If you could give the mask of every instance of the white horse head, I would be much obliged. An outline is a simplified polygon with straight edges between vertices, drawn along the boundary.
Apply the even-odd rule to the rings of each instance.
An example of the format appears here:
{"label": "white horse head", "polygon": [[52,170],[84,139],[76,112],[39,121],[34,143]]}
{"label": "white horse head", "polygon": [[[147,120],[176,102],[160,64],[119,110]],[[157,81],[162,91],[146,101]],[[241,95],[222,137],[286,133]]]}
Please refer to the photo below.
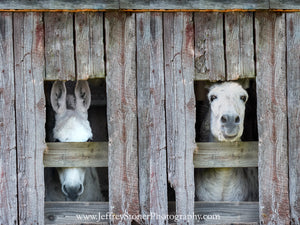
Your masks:
{"label": "white horse head", "polygon": [[210,104],[210,129],[212,134],[217,140],[222,141],[228,141],[232,142],[234,141],[238,141],[242,135],[243,131],[243,127],[245,112],[245,104],[248,99],[248,95],[246,91],[237,83],[231,82],[226,82],[221,84],[217,84],[211,87],[209,92],[208,97]]}
{"label": "white horse head", "polygon": [[[56,119],[53,131],[54,138],[61,142],[85,142],[92,138],[92,133],[88,118],[88,113],[87,111],[90,105],[91,99],[91,95],[88,83],[87,81],[77,81],[75,88],[75,98],[72,96],[67,96],[66,86],[64,81],[56,81],[53,85],[51,91],[51,104],[53,109],[56,113],[55,119]],[[84,183],[86,168],[57,168],[61,184],[62,191],[68,200],[76,200],[84,191]]]}

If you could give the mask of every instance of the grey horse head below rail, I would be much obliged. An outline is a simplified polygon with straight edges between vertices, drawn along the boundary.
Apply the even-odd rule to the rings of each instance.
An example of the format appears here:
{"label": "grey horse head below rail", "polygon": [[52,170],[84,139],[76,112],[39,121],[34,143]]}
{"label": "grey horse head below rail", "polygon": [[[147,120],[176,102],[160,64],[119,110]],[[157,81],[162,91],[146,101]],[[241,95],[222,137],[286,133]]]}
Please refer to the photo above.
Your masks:
{"label": "grey horse head below rail", "polygon": [[[201,131],[209,139],[205,141],[231,142],[240,141],[244,129],[245,105],[248,99],[248,94],[238,83],[230,82],[224,82],[224,83],[213,85],[210,89],[208,95],[209,105],[210,105],[208,114],[202,124]],[[254,201],[258,200],[258,179],[257,168],[211,168],[207,169],[196,169],[195,174],[195,187],[196,199],[202,201]]]}
{"label": "grey horse head below rail", "polygon": [[[92,132],[88,118],[88,111],[91,100],[91,95],[88,83],[87,81],[77,81],[75,88],[75,97],[72,95],[68,95],[64,81],[56,81],[53,85],[51,91],[51,105],[56,114],[55,117],[55,126],[53,130],[54,139],[60,142],[85,142],[92,138]],[[104,199],[102,195],[96,168],[87,168],[73,167],[71,168],[56,168],[56,171],[50,170],[45,174],[46,192],[46,201],[60,201],[64,200],[79,201],[103,201]]]}

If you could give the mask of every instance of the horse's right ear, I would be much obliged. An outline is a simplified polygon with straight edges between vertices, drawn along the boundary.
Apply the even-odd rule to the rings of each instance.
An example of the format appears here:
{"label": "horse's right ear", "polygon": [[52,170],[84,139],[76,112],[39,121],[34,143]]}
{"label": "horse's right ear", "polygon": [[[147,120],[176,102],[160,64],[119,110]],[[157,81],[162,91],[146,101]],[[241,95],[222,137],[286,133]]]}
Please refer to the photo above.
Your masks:
{"label": "horse's right ear", "polygon": [[75,87],[76,106],[76,110],[83,112],[87,112],[91,102],[91,94],[89,86],[88,81],[84,80],[78,80]]}
{"label": "horse's right ear", "polygon": [[64,113],[66,110],[66,90],[65,81],[55,81],[55,82],[52,87],[51,92],[51,104],[54,111],[59,114],[62,113]]}

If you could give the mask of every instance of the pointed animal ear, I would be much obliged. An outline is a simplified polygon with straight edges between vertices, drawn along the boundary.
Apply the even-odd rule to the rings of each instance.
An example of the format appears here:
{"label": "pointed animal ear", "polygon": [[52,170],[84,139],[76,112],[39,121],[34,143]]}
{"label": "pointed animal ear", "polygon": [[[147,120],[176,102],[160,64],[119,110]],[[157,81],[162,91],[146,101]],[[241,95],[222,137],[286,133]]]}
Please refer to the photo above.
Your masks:
{"label": "pointed animal ear", "polygon": [[78,80],[76,84],[75,90],[76,104],[76,110],[83,112],[86,112],[88,109],[90,105],[91,101],[91,95],[89,86],[87,81],[79,80]]}
{"label": "pointed animal ear", "polygon": [[52,87],[51,92],[51,104],[54,111],[59,114],[62,113],[64,113],[66,110],[66,90],[65,81],[55,81],[55,82]]}

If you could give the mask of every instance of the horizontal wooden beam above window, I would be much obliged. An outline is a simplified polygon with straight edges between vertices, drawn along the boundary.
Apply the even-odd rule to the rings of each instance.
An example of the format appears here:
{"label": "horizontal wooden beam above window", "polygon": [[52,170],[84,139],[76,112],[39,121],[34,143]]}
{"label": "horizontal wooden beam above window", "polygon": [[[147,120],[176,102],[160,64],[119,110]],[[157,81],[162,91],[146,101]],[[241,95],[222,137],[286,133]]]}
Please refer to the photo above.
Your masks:
{"label": "horizontal wooden beam above window", "polygon": [[116,10],[189,10],[258,10],[265,9],[296,10],[300,10],[300,4],[298,0],[241,0],[237,1],[209,0],[163,0],[159,1],[155,0],[88,0],[84,1],[74,0],[51,0],[53,1],[45,0],[2,0],[0,3],[0,9],[5,10],[46,10],[44,11],[62,10],[77,11],[75,10],[93,11]]}
{"label": "horizontal wooden beam above window", "polygon": [[[194,215],[195,224],[229,224],[233,223],[238,224],[257,224],[259,219],[258,210],[258,202],[195,202],[194,207],[195,211]],[[109,211],[108,202],[45,202],[45,224],[57,224],[55,225],[64,224],[84,223],[95,224],[109,224]],[[175,213],[175,202],[169,202],[169,224],[176,224],[173,220]]]}
{"label": "horizontal wooden beam above window", "polygon": [[[217,142],[202,142],[197,144],[197,149],[194,154],[194,168],[206,168],[229,167],[257,167],[258,163],[258,142],[235,142],[231,143]],[[81,142],[75,143],[67,142],[69,143],[56,142],[54,143],[47,143],[47,149],[44,154],[44,167],[108,167],[108,142]]]}
{"label": "horizontal wooden beam above window", "polygon": [[50,0],[52,1],[46,0],[4,0],[0,2],[0,8],[3,9],[21,9],[19,10],[26,9],[42,9],[55,10],[62,9],[66,10],[83,9],[118,9],[119,7],[119,0],[87,0],[83,1],[79,0]]}

